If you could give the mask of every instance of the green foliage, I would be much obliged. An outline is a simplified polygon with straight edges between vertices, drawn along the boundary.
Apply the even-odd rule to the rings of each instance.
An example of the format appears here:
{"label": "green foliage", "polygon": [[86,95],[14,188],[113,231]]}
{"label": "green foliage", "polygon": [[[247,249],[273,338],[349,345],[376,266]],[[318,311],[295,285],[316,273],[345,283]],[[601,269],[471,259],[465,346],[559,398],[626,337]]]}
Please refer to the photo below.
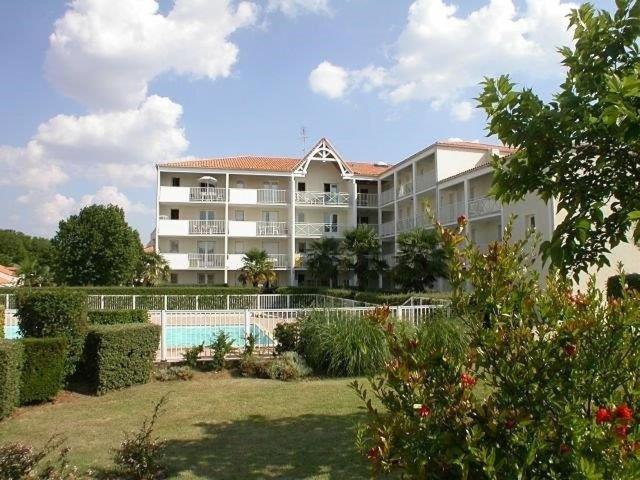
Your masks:
{"label": "green foliage", "polygon": [[82,209],[78,214],[60,222],[58,232],[52,241],[56,256],[56,273],[59,283],[71,285],[115,285],[132,284],[142,253],[142,246],[137,232],[126,223],[124,212],[121,208],[113,205],[92,205]]}
{"label": "green foliage", "polygon": [[343,252],[342,261],[344,268],[348,270],[353,270],[356,276],[359,289],[364,289],[368,288],[370,284],[377,280],[378,274],[382,272],[387,268],[387,264],[381,257],[381,243],[377,233],[366,225],[359,225],[355,229],[345,232],[342,247]]}
{"label": "green foliage", "polygon": [[18,285],[29,287],[39,287],[48,286],[53,284],[53,275],[50,266],[43,263],[35,258],[29,257],[25,257],[18,265],[17,276],[18,274]]}
{"label": "green foliage", "polygon": [[625,284],[625,289],[629,291],[640,292],[640,274],[635,273],[633,274],[617,275],[609,277],[607,281],[607,296],[611,298],[619,298],[623,297],[623,290],[622,285]]}
{"label": "green foliage", "polygon": [[186,351],[182,354],[185,364],[192,369],[197,367],[199,358],[204,351],[204,343],[194,346],[185,350]]}
{"label": "green foliage", "polygon": [[222,331],[221,330],[215,338],[213,342],[210,346],[212,353],[212,360],[209,365],[212,370],[218,371],[224,368],[225,364],[225,357],[232,351],[233,345],[233,340],[230,339],[226,332]]}
{"label": "green foliage", "polygon": [[254,287],[269,287],[271,283],[275,282],[277,275],[273,268],[273,262],[269,257],[266,251],[257,249],[252,249],[244,254],[242,261],[243,265],[238,278],[243,285],[250,284]]}
{"label": "green foliage", "polygon": [[149,320],[149,316],[148,311],[144,310],[93,310],[88,312],[88,323],[94,325],[111,325],[118,324],[141,323],[147,323]]}
{"label": "green foliage", "polygon": [[137,267],[135,279],[135,284],[150,287],[169,281],[171,272],[168,264],[162,255],[156,252],[150,253],[142,251]]}
{"label": "green foliage", "polygon": [[[249,295],[259,293],[259,289],[251,287],[202,286],[182,285],[163,285],[154,287],[101,286],[100,287],[88,286],[62,287],[69,291],[81,292],[87,295],[135,295],[139,296],[138,301],[148,295]],[[21,288],[3,288],[2,293],[18,293],[27,289]],[[45,290],[57,291],[59,287],[43,288]]]}
{"label": "green foliage", "polygon": [[173,381],[178,380],[187,381],[193,379],[193,369],[187,366],[169,366],[169,367],[156,370],[153,374],[154,378],[158,381]]}
{"label": "green foliage", "polygon": [[302,357],[298,353],[289,351],[291,352],[285,352],[279,357],[270,360],[266,370],[269,378],[276,380],[288,381],[295,380],[308,376],[311,372],[311,370],[307,365]]}
{"label": "green foliage", "polygon": [[20,264],[26,259],[31,259],[36,261],[43,266],[51,266],[53,259],[53,252],[50,240],[39,237],[32,237],[23,233],[12,230],[6,230],[0,229],[0,264],[5,265],[16,265]]}
{"label": "green foliage", "polygon": [[24,346],[24,360],[21,377],[20,398],[20,405],[43,402],[54,399],[62,387],[64,379],[65,367],[67,355],[67,338],[46,337],[48,338],[26,338],[21,340]]}
{"label": "green foliage", "polygon": [[65,378],[74,373],[82,351],[87,328],[87,319],[86,294],[61,288],[49,290],[20,290],[17,299],[17,315],[19,319],[19,328],[23,337],[64,337],[68,343],[68,354],[65,369]]}
{"label": "green foliage", "polygon": [[353,385],[367,406],[368,420],[359,431],[358,446],[368,457],[376,473],[397,471],[407,478],[460,479],[534,478],[613,479],[637,478],[640,471],[637,443],[640,438],[638,373],[640,362],[640,303],[627,296],[607,303],[593,282],[585,293],[574,293],[566,279],[552,273],[544,290],[533,267],[530,239],[514,242],[508,226],[503,241],[492,244],[487,254],[465,244],[464,219],[455,230],[438,229],[449,258],[449,275],[453,291],[452,306],[457,320],[450,324],[427,324],[422,334],[390,324],[383,326],[391,356],[381,376],[371,381],[370,395],[358,384]]}
{"label": "green foliage", "polygon": [[243,377],[264,378],[269,378],[268,368],[271,360],[266,358],[253,355],[243,356],[240,361],[239,368],[239,372]]}
{"label": "green foliage", "polygon": [[311,242],[310,246],[305,259],[305,264],[309,276],[315,279],[320,284],[332,287],[337,277],[340,260],[340,241],[334,238],[328,237]]}
{"label": "green foliage", "polygon": [[152,417],[146,418],[138,431],[129,433],[115,452],[114,459],[118,474],[123,478],[135,480],[155,480],[165,478],[164,451],[166,447],[165,443],[154,437],[154,428],[167,402],[167,397],[165,396],[155,405]]}
{"label": "green foliage", "polygon": [[23,345],[20,341],[14,340],[5,340],[0,338],[0,420],[10,414],[19,402],[21,374],[24,356],[23,355]]}
{"label": "green foliage", "polygon": [[256,345],[257,340],[257,336],[253,333],[251,333],[246,337],[245,342],[245,344],[243,354],[243,356],[252,356],[254,353]]}
{"label": "green foliage", "polygon": [[124,324],[120,325],[108,325],[92,326],[87,336],[84,355],[84,368],[90,384],[99,395],[118,389],[133,385],[146,383],[149,379],[158,346],[160,339],[160,327],[152,324]]}
{"label": "green foliage", "polygon": [[637,153],[640,149],[640,53],[637,42],[640,31],[640,5],[637,1],[617,0],[615,14],[597,10],[588,2],[570,13],[569,24],[574,30],[574,47],[560,48],[567,77],[551,102],[544,102],[528,88],[516,89],[508,76],[485,80],[479,103],[489,117],[488,132],[499,137],[502,142],[519,150],[505,159],[494,158],[494,193],[500,201],[507,203],[520,200],[530,193],[538,194],[545,200],[556,198],[557,206],[566,216],[555,229],[551,240],[542,244],[543,255],[564,272],[580,273],[592,265],[608,265],[607,252],[622,242],[628,242],[635,224],[636,242],[640,237],[640,192],[637,187]]}
{"label": "green foliage", "polygon": [[442,277],[446,274],[446,260],[435,230],[428,230],[424,228],[418,228],[399,234],[398,243],[397,266],[392,270],[393,278],[403,291],[420,292],[432,288],[437,278]]}
{"label": "green foliage", "polygon": [[371,375],[378,373],[382,368],[389,354],[384,333],[380,327],[379,318],[381,314],[388,315],[388,309],[379,308],[374,312],[364,316],[360,316],[340,312],[318,311],[313,312],[299,321],[299,344],[298,349],[314,372],[335,376],[348,376]]}
{"label": "green foliage", "polygon": [[0,319],[4,319],[0,322],[0,339],[4,339],[5,338],[4,327],[5,309],[3,305],[0,305]]}
{"label": "green foliage", "polygon": [[290,351],[295,351],[298,349],[299,335],[299,327],[297,322],[292,322],[290,323],[278,323],[274,329],[274,338],[276,342],[275,353],[280,354]]}

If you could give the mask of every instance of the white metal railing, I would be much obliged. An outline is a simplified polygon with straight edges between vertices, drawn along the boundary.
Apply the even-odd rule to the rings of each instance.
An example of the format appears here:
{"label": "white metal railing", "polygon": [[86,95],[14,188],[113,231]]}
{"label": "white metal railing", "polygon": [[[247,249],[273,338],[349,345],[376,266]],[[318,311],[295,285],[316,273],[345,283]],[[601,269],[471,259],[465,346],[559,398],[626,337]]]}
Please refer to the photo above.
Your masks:
{"label": "white metal railing", "polygon": [[387,190],[383,190],[381,193],[381,204],[383,205],[392,202],[394,199],[394,191],[393,189],[389,189]]}
{"label": "white metal railing", "polygon": [[390,236],[395,234],[395,225],[393,221],[383,223],[380,227],[380,236]]}
{"label": "white metal railing", "polygon": [[287,203],[287,190],[263,189],[257,189],[257,203],[276,204],[283,204]]}
{"label": "white metal railing", "polygon": [[295,228],[295,232],[296,236],[339,236],[343,234],[345,229],[343,225],[331,223],[296,223]]}
{"label": "white metal railing", "polygon": [[288,268],[289,264],[289,256],[286,254],[268,254],[268,259],[272,262],[273,266],[273,268]]}
{"label": "white metal railing", "polygon": [[294,265],[297,268],[306,268],[307,253],[300,253],[298,252],[295,254]]}
{"label": "white metal railing", "polygon": [[189,234],[200,235],[219,235],[225,233],[225,220],[189,220]]}
{"label": "white metal railing", "polygon": [[378,195],[369,193],[357,193],[357,206],[362,207],[378,207]]}
{"label": "white metal railing", "polygon": [[468,202],[468,210],[470,218],[478,217],[495,213],[499,213],[501,210],[501,204],[493,198],[489,197],[480,197],[482,198],[473,199]]}
{"label": "white metal railing", "polygon": [[226,198],[226,188],[206,187],[190,187],[189,192],[189,200],[195,202],[225,202]]}
{"label": "white metal railing", "polygon": [[377,224],[363,223],[358,223],[357,226],[360,227],[366,227],[372,230],[376,233],[379,234],[379,227]]}
{"label": "white metal railing", "polygon": [[288,229],[287,222],[279,222],[258,221],[256,224],[256,236],[286,236],[288,233]]}
{"label": "white metal railing", "polygon": [[188,256],[189,268],[203,269],[220,268],[225,268],[225,261],[226,257],[225,254],[209,254],[189,253]]}
{"label": "white metal railing", "polygon": [[454,203],[448,203],[450,204],[443,203],[440,205],[439,212],[439,219],[441,223],[445,224],[454,223],[460,215],[465,215],[465,202],[456,202]]}
{"label": "white metal railing", "polygon": [[419,191],[426,189],[436,184],[436,178],[435,171],[431,171],[421,175],[416,175],[416,189]]}
{"label": "white metal railing", "polygon": [[397,191],[397,195],[398,197],[402,197],[410,195],[413,193],[413,184],[411,183],[406,183],[404,184],[400,184],[398,187]]}
{"label": "white metal railing", "polygon": [[301,204],[312,205],[345,206],[349,204],[349,194],[340,192],[335,193],[331,192],[296,192],[295,199],[296,203]]}
{"label": "white metal railing", "polygon": [[397,229],[398,233],[407,232],[405,231],[411,230],[415,226],[413,217],[406,217],[408,218],[399,219],[397,222]]}

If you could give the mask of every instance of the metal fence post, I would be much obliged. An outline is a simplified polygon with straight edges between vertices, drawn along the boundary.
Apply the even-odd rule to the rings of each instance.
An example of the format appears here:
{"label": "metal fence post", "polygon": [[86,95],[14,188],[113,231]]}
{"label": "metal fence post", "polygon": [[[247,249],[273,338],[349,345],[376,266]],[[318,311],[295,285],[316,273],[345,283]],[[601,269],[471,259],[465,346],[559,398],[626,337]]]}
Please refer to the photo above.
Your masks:
{"label": "metal fence post", "polygon": [[138,296],[134,295],[133,294],[132,303],[132,307],[134,311],[136,308],[136,297]]}
{"label": "metal fence post", "polygon": [[199,310],[199,295],[196,295],[195,298],[195,310]]}
{"label": "metal fence post", "polygon": [[228,293],[226,296],[226,309],[229,310],[230,304],[230,297]]}
{"label": "metal fence post", "polygon": [[250,324],[250,310],[245,308],[244,313],[244,319],[245,335],[245,339],[247,339],[251,333]]}
{"label": "metal fence post", "polygon": [[103,310],[104,310],[104,295],[101,295],[100,298],[100,309]]}
{"label": "metal fence post", "polygon": [[[160,321],[161,325],[161,334],[160,347],[161,353],[160,357],[161,361],[166,361],[167,357],[166,333],[166,310],[161,310],[161,317]],[[165,298],[166,301],[166,295]]]}
{"label": "metal fence post", "polygon": [[291,296],[289,293],[286,298],[287,302],[286,303],[287,307],[285,308],[289,309],[291,308],[290,304]]}
{"label": "metal fence post", "polygon": [[163,304],[163,309],[165,310],[169,309],[167,307],[168,304],[167,299],[167,295],[164,295]]}

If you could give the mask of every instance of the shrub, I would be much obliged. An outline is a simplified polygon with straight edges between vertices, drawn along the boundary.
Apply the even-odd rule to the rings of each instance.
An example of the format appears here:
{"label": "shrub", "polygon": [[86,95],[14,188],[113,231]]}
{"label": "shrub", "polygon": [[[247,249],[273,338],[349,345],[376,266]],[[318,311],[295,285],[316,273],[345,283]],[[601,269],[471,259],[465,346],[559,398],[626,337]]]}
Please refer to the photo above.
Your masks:
{"label": "shrub", "polygon": [[170,366],[170,367],[159,369],[154,372],[154,378],[159,381],[168,381],[181,380],[185,381],[193,379],[193,371],[191,368],[184,366]]}
{"label": "shrub", "polygon": [[149,379],[160,338],[160,326],[149,324],[127,324],[123,325],[107,325],[91,327],[87,338],[84,357],[85,361],[85,368],[90,384],[94,387],[97,394],[103,394],[109,391],[133,385],[146,383]]}
{"label": "shrub", "polygon": [[409,293],[395,293],[373,292],[357,292],[354,299],[359,301],[382,305],[393,305],[391,306],[401,305],[415,294]]}
{"label": "shrub", "polygon": [[271,379],[284,381],[297,380],[310,374],[311,370],[307,365],[302,357],[297,352],[285,352],[279,357],[271,360],[267,367],[266,372]]}
{"label": "shrub", "polygon": [[251,333],[246,337],[244,350],[243,352],[243,356],[253,356],[255,350],[257,339],[256,335],[253,333]]}
{"label": "shrub", "polygon": [[325,311],[316,311],[300,321],[299,332],[299,351],[315,372],[336,376],[346,376],[373,375],[381,370],[388,356],[388,351],[385,336],[380,326],[380,315],[388,315],[388,309],[377,308],[374,312],[363,316]]}
{"label": "shrub", "polygon": [[241,375],[245,377],[265,378],[269,378],[267,370],[270,363],[268,359],[261,358],[254,355],[245,356],[240,360],[239,369]]}
{"label": "shrub", "polygon": [[146,418],[138,431],[127,434],[114,455],[114,460],[118,473],[124,478],[136,480],[155,480],[165,477],[165,466],[163,466],[165,443],[153,437],[153,430],[167,400],[165,395],[155,406],[151,418]]}
{"label": "shrub", "polygon": [[573,293],[570,282],[552,272],[544,290],[531,262],[536,246],[529,239],[511,242],[509,226],[502,241],[491,245],[486,255],[471,245],[463,248],[465,220],[463,216],[454,232],[437,227],[449,257],[450,282],[453,290],[452,308],[465,331],[455,330],[455,323],[440,325],[422,332],[399,331],[393,323],[386,324],[384,330],[391,355],[382,374],[371,383],[372,399],[358,383],[354,385],[368,409],[368,417],[358,436],[358,447],[370,459],[375,473],[397,473],[406,478],[459,479],[534,478],[619,479],[638,478],[640,459],[636,450],[640,436],[640,394],[637,388],[637,373],[640,368],[640,304],[633,298],[612,299],[607,303],[592,281],[585,293]]}
{"label": "shrub", "polygon": [[[206,286],[184,285],[162,285],[150,287],[108,286],[81,286],[59,287],[44,287],[37,289],[40,291],[55,291],[63,289],[88,295],[137,295],[139,300],[143,300],[145,296],[154,295],[232,295],[255,294],[259,293],[259,289],[251,287],[231,287],[219,285]],[[29,290],[25,287],[17,287],[13,288],[3,288],[3,293],[18,293]]]}
{"label": "shrub", "polygon": [[19,401],[20,381],[23,362],[23,352],[24,346],[20,341],[0,339],[0,420],[10,414]]}
{"label": "shrub", "polygon": [[111,325],[118,324],[141,323],[147,323],[149,319],[148,311],[144,310],[94,310],[88,312],[88,320],[91,325]]}
{"label": "shrub", "polygon": [[[608,278],[607,283],[607,296],[611,298],[620,298],[623,296],[622,283],[622,275],[616,275]],[[624,274],[625,286],[630,291],[640,292],[640,273],[633,273],[631,274]]]}
{"label": "shrub", "polygon": [[5,310],[4,306],[0,305],[0,339],[5,339],[4,328]]}
{"label": "shrub", "polygon": [[276,341],[276,345],[275,350],[276,354],[281,354],[288,351],[295,351],[298,349],[299,335],[299,325],[294,321],[293,323],[278,323],[274,329],[274,337]]}
{"label": "shrub", "polygon": [[197,366],[200,355],[204,352],[204,343],[192,347],[187,349],[182,355],[185,363],[188,367],[192,368],[196,368]]}
{"label": "shrub", "polygon": [[24,361],[22,371],[20,394],[20,404],[27,404],[52,400],[63,386],[65,361],[67,354],[67,342],[65,338],[26,338],[20,341],[24,344]]}
{"label": "shrub", "polygon": [[74,373],[82,352],[87,328],[87,302],[85,294],[62,288],[54,290],[31,290],[21,291],[17,298],[19,323],[20,331],[23,337],[65,337],[68,343],[68,354],[65,366],[65,378]]}

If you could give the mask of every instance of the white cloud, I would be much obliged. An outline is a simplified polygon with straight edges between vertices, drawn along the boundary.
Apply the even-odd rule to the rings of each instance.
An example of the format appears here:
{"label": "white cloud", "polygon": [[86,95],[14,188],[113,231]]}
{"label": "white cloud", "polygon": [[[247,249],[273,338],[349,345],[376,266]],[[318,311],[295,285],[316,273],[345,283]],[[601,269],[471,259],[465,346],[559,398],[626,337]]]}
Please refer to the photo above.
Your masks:
{"label": "white cloud", "polygon": [[328,0],[269,0],[267,8],[270,11],[278,10],[287,16],[294,17],[304,12],[329,15],[331,12]]}
{"label": "white cloud", "polygon": [[460,121],[466,121],[470,120],[473,114],[473,105],[468,101],[460,101],[462,102],[457,102],[452,105],[451,109],[451,113],[454,118]]}
{"label": "white cloud", "polygon": [[134,213],[147,214],[152,212],[152,210],[141,203],[132,203],[125,194],[119,191],[117,187],[113,186],[103,186],[94,194],[83,195],[79,203],[81,208],[93,204],[107,205],[111,204],[119,206],[127,213]]}
{"label": "white cloud", "polygon": [[344,68],[334,65],[326,61],[318,65],[309,75],[309,83],[313,92],[320,94],[332,99],[336,99],[343,96],[348,86],[349,79],[349,75]]}
{"label": "white cloud", "polygon": [[238,48],[227,38],[237,29],[255,23],[258,8],[253,3],[242,1],[235,8],[229,0],[176,0],[172,10],[166,15],[160,14],[157,0],[73,0],[64,16],[56,21],[54,31],[51,35],[45,68],[48,78],[63,93],[94,109],[102,110],[127,109],[135,107],[145,99],[150,81],[162,73],[173,72],[199,78],[205,77],[212,79],[228,76],[237,60]]}
{"label": "white cloud", "polygon": [[[330,65],[333,72],[340,72],[339,82],[333,80],[334,88],[311,88],[316,92],[332,98],[340,98],[350,89],[377,90],[383,98],[394,104],[410,101],[427,101],[436,109],[448,104],[456,118],[466,120],[471,113],[464,101],[477,93],[477,86],[484,76],[512,73],[516,80],[530,81],[540,78],[558,77],[562,72],[557,46],[571,44],[571,36],[567,29],[567,13],[577,5],[561,0],[527,0],[524,8],[518,9],[512,0],[490,0],[483,6],[465,16],[457,14],[457,7],[442,0],[416,0],[409,8],[407,24],[393,47],[391,65],[387,67],[368,67],[362,70],[344,68],[325,61],[313,71],[312,76],[323,65]],[[375,71],[375,75],[362,79],[364,70]]]}

